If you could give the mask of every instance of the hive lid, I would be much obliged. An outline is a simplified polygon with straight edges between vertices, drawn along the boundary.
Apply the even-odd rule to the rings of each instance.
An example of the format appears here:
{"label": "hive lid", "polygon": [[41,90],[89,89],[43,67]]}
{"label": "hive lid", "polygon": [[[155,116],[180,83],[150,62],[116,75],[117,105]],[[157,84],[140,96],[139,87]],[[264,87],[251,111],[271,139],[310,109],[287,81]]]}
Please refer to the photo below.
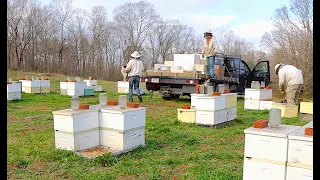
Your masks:
{"label": "hive lid", "polygon": [[224,94],[224,93],[220,95],[228,96],[233,95],[238,95],[238,93],[230,93]]}
{"label": "hive lid", "polygon": [[97,111],[100,110],[96,108],[92,108],[90,105],[89,108],[90,109],[86,109],[74,110],[70,108],[71,109],[67,109],[55,111],[52,112],[53,115],[60,115],[67,116],[71,116],[75,115],[80,114],[91,112]]}
{"label": "hive lid", "polygon": [[105,107],[101,108],[101,112],[106,113],[121,114],[128,112],[136,111],[144,109],[144,110],[147,108],[143,107],[134,108],[126,107],[125,109],[121,109],[117,106],[107,106],[109,107]]}
{"label": "hive lid", "polygon": [[195,112],[197,110],[193,109],[184,109],[180,108],[178,109],[177,110],[177,111],[181,111],[190,112]]}
{"label": "hive lid", "polygon": [[311,136],[305,135],[305,128],[309,127],[313,127],[313,121],[311,121],[311,122],[303,126],[302,128],[295,132],[291,133],[288,137],[290,139],[298,140],[307,141],[313,141],[313,136]]}
{"label": "hive lid", "polygon": [[273,129],[269,126],[266,128],[264,128],[260,129],[251,127],[244,130],[244,133],[247,134],[251,134],[267,136],[280,137],[286,137],[290,134],[302,128],[301,126],[281,125],[283,124],[279,125],[278,129]]}

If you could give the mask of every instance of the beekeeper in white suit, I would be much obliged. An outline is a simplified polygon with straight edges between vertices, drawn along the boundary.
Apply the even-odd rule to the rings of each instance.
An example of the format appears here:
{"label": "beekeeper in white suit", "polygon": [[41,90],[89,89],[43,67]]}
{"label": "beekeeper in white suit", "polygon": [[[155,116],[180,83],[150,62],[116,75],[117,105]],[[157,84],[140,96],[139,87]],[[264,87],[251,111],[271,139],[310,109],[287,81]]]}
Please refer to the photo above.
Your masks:
{"label": "beekeeper in white suit", "polygon": [[129,85],[129,101],[132,102],[133,102],[133,96],[132,98],[133,92],[133,88],[134,88],[138,97],[140,103],[141,101],[142,103],[142,98],[139,87],[140,80],[140,76],[142,76],[142,71],[143,73],[144,67],[142,62],[140,59],[140,53],[139,55],[138,51],[135,51],[131,54],[131,58],[130,60],[125,68],[124,72],[127,73],[128,73]]}
{"label": "beekeeper in white suit", "polygon": [[275,71],[279,78],[279,88],[281,93],[284,94],[284,89],[286,86],[286,95],[287,103],[289,104],[293,104],[298,105],[298,100],[303,84],[303,78],[302,71],[294,66],[292,65],[288,65],[280,63],[275,66]]}

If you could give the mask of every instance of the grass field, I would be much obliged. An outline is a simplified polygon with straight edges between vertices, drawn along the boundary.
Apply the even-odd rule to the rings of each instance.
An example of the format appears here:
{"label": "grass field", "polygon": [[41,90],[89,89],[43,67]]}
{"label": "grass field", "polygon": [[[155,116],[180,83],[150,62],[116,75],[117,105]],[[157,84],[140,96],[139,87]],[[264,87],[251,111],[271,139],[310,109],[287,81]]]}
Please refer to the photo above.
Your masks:
{"label": "grass field", "polygon": [[[260,119],[268,119],[268,111],[249,111],[243,109],[244,103],[243,98],[238,98],[238,117],[231,124],[218,129],[184,124],[177,121],[177,108],[184,104],[190,104],[190,99],[163,101],[159,94],[154,94],[152,101],[148,95],[143,96],[144,102],[139,105],[147,107],[147,116],[145,133],[146,141],[146,147],[140,148],[120,156],[111,156],[107,154],[94,160],[90,160],[80,157],[69,151],[56,150],[54,142],[53,111],[71,107],[71,97],[59,95],[59,82],[66,79],[66,76],[50,74],[45,76],[51,80],[51,94],[22,94],[22,100],[8,102],[7,107],[8,116],[7,121],[8,125],[8,148],[7,173],[8,179],[125,179],[199,179],[204,180],[208,179],[221,180],[242,179],[244,142],[244,135],[243,130],[251,126],[254,121]],[[117,98],[117,82],[98,81],[110,98]],[[297,118],[283,118],[282,124],[303,125],[308,123]],[[17,80],[27,75],[36,75],[36,73],[31,73],[8,71],[8,76]],[[93,97],[83,97],[79,100],[83,103],[87,103],[91,105],[98,104],[98,93]]]}

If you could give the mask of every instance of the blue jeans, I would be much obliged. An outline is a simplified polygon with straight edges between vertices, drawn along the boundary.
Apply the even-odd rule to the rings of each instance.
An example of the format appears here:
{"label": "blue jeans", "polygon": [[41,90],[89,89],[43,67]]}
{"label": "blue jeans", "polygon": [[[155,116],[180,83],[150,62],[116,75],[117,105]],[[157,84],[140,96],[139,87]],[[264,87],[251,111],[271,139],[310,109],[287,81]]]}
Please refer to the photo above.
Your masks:
{"label": "blue jeans", "polygon": [[137,95],[140,96],[140,91],[139,87],[140,77],[138,76],[130,76],[129,79],[129,101],[132,102],[133,102],[133,96],[132,98],[133,92],[133,87],[135,90]]}
{"label": "blue jeans", "polygon": [[215,60],[215,56],[208,56],[210,57],[206,57],[208,71],[209,75],[211,75],[212,78],[216,77],[215,76],[214,70]]}

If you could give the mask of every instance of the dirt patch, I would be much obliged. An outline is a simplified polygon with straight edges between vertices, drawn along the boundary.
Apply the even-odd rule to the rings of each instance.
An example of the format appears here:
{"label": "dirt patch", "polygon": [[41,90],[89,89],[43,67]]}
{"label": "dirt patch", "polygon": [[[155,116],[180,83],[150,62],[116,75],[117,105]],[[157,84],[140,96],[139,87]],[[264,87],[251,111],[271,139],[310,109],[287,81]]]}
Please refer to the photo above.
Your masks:
{"label": "dirt patch", "polygon": [[42,124],[44,125],[35,126],[31,126],[26,129],[20,130],[19,129],[18,133],[24,134],[29,131],[42,131],[52,127],[52,125],[50,124]]}
{"label": "dirt patch", "polygon": [[19,108],[24,111],[30,111],[28,110],[34,111],[38,110],[41,111],[45,110],[45,111],[49,110],[53,110],[54,109],[46,105],[39,105],[37,106],[24,106]]}
{"label": "dirt patch", "polygon": [[113,150],[106,147],[101,147],[97,146],[99,147],[95,147],[81,151],[80,154],[81,154],[89,158],[94,158],[100,156],[109,152],[114,153],[112,152],[116,152],[116,150]]}
{"label": "dirt patch", "polygon": [[42,162],[35,162],[29,166],[28,167],[29,170],[34,171],[38,171],[36,172],[41,171],[45,171],[46,167],[46,163]]}
{"label": "dirt patch", "polygon": [[178,165],[174,170],[175,173],[177,174],[181,174],[185,173],[188,168],[192,167],[192,164],[180,164],[182,165]]}

